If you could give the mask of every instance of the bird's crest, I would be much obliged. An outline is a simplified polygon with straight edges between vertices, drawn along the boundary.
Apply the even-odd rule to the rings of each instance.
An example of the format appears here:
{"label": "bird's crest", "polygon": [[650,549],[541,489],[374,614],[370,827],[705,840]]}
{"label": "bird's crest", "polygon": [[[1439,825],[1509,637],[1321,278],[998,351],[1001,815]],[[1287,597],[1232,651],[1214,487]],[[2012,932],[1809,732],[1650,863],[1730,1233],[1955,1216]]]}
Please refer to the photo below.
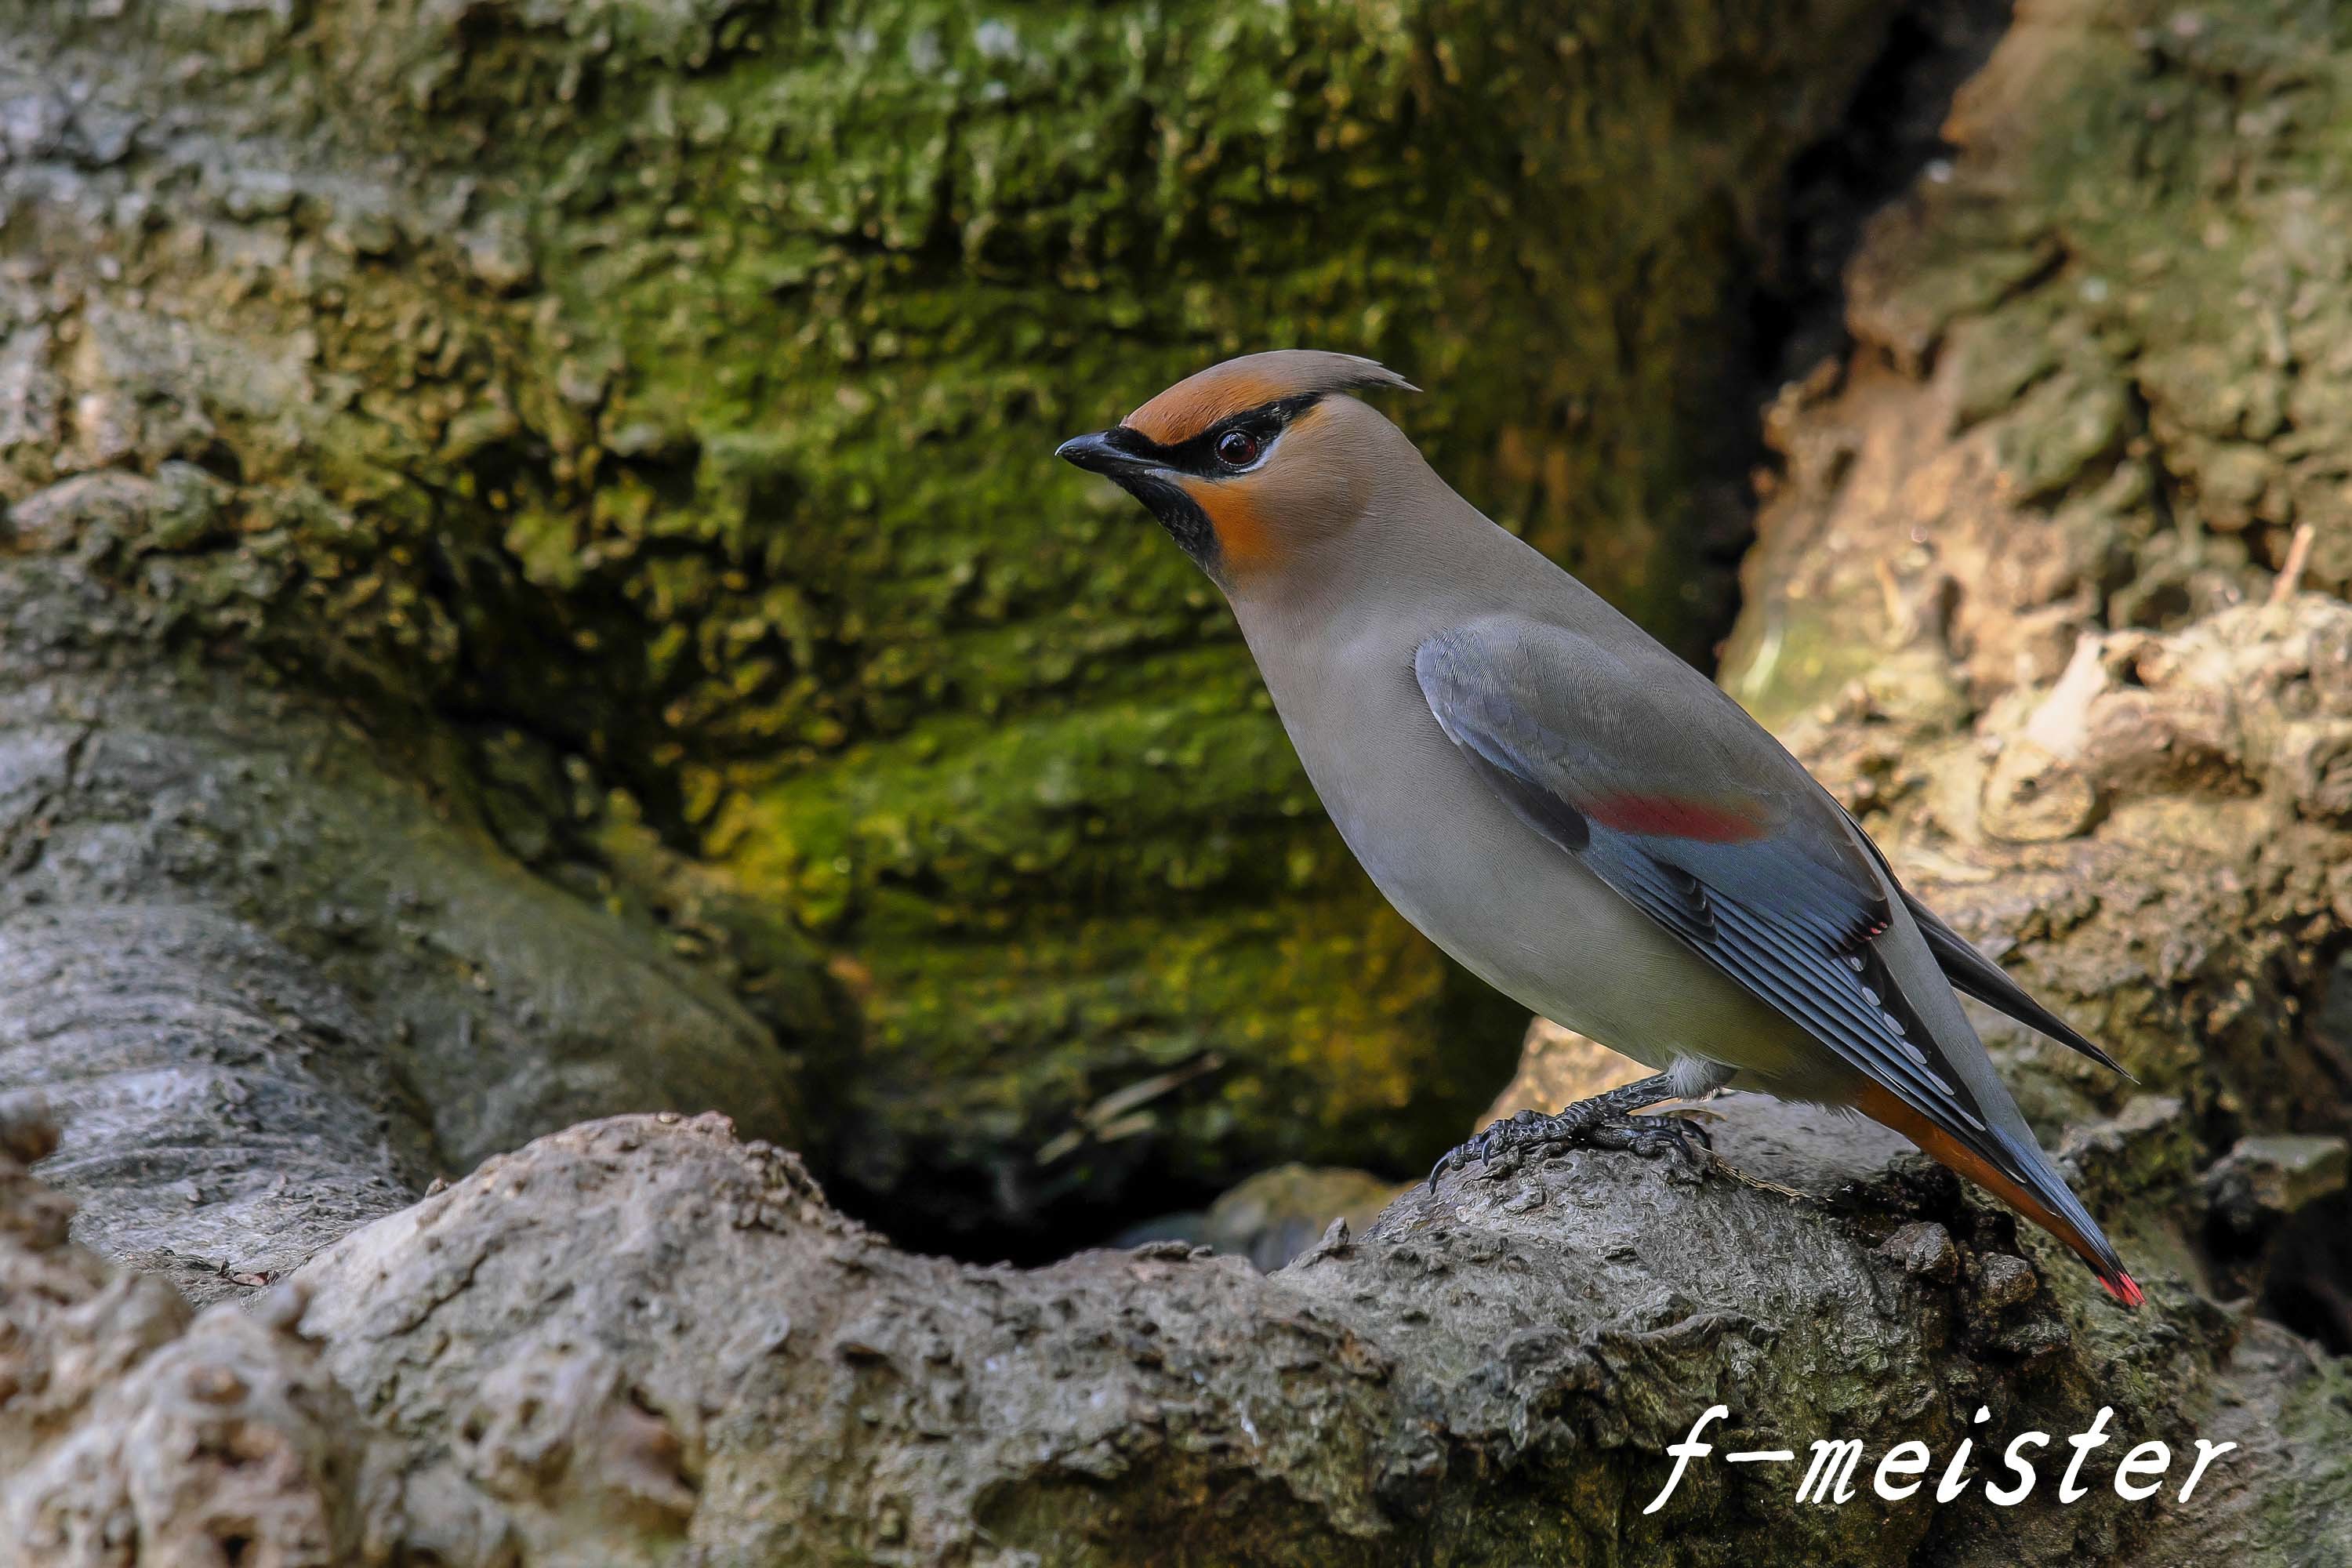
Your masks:
{"label": "bird's crest", "polygon": [[1402,376],[1368,358],[1324,351],[1282,350],[1246,355],[1216,364],[1169,387],[1129,416],[1123,425],[1160,446],[1174,447],[1227,418],[1284,400],[1370,387],[1418,390]]}

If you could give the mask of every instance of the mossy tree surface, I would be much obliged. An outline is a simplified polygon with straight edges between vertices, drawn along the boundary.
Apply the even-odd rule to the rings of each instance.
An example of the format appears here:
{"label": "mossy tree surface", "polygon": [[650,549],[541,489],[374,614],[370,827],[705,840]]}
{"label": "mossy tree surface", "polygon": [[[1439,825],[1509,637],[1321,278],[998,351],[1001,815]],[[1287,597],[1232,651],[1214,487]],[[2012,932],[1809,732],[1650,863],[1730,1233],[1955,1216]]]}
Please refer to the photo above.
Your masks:
{"label": "mossy tree surface", "polygon": [[[964,1172],[1031,1157],[973,1115],[1017,1053],[1109,1133],[1190,1046],[1110,1055],[1123,1040],[1199,1029],[1234,1064],[1176,1097],[1271,1079],[1246,1020],[1284,1020],[1224,954],[1307,824],[1215,783],[1237,749],[1284,766],[1221,622],[1073,479],[926,602],[911,521],[893,511],[939,457],[1020,453],[1135,395],[1108,392],[1100,332],[1054,339],[1034,357],[1042,381],[991,402],[975,349],[913,332],[891,302],[984,279],[952,226],[912,237],[780,216],[842,253],[717,333],[702,206],[634,207],[549,170],[639,168],[600,125],[676,142],[678,168],[716,168],[746,121],[697,115],[756,58],[882,58],[887,32],[761,12],[555,7],[272,15],[145,9],[61,43],[46,11],[10,19],[39,67],[4,83],[0,454],[0,1562],[2340,1563],[2352,1539],[2345,1310],[2347,996],[2352,996],[2352,615],[2333,393],[2352,336],[2344,177],[2352,38],[2336,6],[2283,2],[2184,13],[2158,0],[2029,0],[1956,104],[1945,161],[1873,227],[1847,272],[1849,340],[1772,405],[1770,472],[1727,678],[1865,822],[1916,890],[2139,1075],[2135,1085],[1986,1016],[1988,1043],[2072,1182],[2147,1287],[2126,1312],[2052,1238],[1889,1134],[1829,1112],[1736,1097],[1717,1131],[1732,1175],[1577,1151],[1421,1184],[1272,1276],[1174,1244],[1084,1253],[1032,1270],[929,1258],[844,1218],[777,1147],[964,1138]],[[1517,522],[1546,531],[1552,460],[1526,452],[1693,452],[1689,425],[1642,420],[1655,345],[1621,365],[1627,405],[1570,415],[1530,395],[1553,344],[1460,363],[1407,416]],[[757,351],[779,401],[841,349],[755,331],[837,302],[852,394],[929,363],[972,409],[873,468],[873,489],[811,500],[835,447],[801,447],[794,419],[730,424],[706,384]],[[1397,144],[1454,123],[1442,113],[1496,10],[1255,14],[1297,58],[1418,61],[1372,132]],[[1778,79],[1628,12],[1595,69],[1595,147],[1664,79],[1700,142],[1713,110]],[[1794,1501],[1795,1466],[1726,1465],[1732,1448],[1978,1445],[1951,1500]],[[1213,208],[1056,273],[1073,319],[1202,271]],[[1665,178],[1587,195],[1701,270],[1739,225]],[[1200,30],[1074,12],[1064,65],[1129,59],[1155,85]],[[2126,1443],[2235,1443],[2190,1499],[2113,1487]],[[1495,184],[1509,116],[1456,116],[1466,151],[1417,210],[1444,217]],[[1367,942],[1321,861],[1285,895],[1303,974],[1318,942]],[[1359,336],[1400,360],[1505,286],[1456,268],[1426,314]],[[1210,316],[1137,318],[1127,359],[1203,357],[1230,345]],[[1543,446],[1454,447],[1490,396],[1553,410]],[[2058,1434],[2020,1506],[1982,1491],[2000,1436]],[[1037,40],[1041,16],[903,51],[924,82],[972,52]],[[1645,557],[1696,514],[1618,492],[1612,535]],[[992,122],[982,77],[926,168],[975,167],[967,150]],[[1701,1463],[1655,1515],[1667,1447],[1719,1402]],[[2063,1500],[2063,1437],[2113,1409],[2085,1493]],[[1303,90],[1269,123],[1251,167],[1339,111]],[[673,1113],[537,1128],[625,1104],[736,1106],[737,1128]],[[1175,109],[1107,120],[1157,170]],[[595,327],[666,289],[677,338]],[[1114,791],[1139,803],[1124,852],[1087,835]],[[1308,317],[1305,262],[1245,286]],[[827,552],[895,528],[867,584]],[[631,244],[660,265],[594,284],[586,268]],[[1297,205],[1234,203],[1237,246]],[[1167,153],[1178,190],[1239,153]],[[1361,987],[1407,1021],[1429,989]]]}
{"label": "mossy tree surface", "polygon": [[[602,897],[651,908],[811,1054],[824,1163],[875,1193],[923,1168],[961,1173],[941,1221],[1029,1219],[1066,1190],[1111,1195],[1141,1160],[1197,1180],[1283,1155],[1399,1163],[1447,1141],[1507,1071],[1511,1030],[1455,1027],[1468,988],[1378,900],[1328,830],[1208,584],[1118,500],[1051,462],[1051,447],[1224,353],[1297,342],[1375,353],[1429,389],[1396,412],[1463,489],[1694,652],[1725,605],[1723,479],[1741,463],[1738,304],[1787,159],[1840,110],[1887,10],[1856,0],[1523,7],[1466,3],[964,6],[917,1],[835,7],[689,4],[358,5],[284,12],[155,5],[98,19],[20,9],[8,293],[6,491],[43,520],[19,532],[99,563],[211,653],[255,647],[303,687],[362,702],[380,727],[456,727],[472,761],[432,784],[472,795],[511,852]],[[131,510],[54,482],[117,467],[163,481]],[[1076,1155],[1041,1169],[1036,1149],[1084,1125]]]}
{"label": "mossy tree surface", "polygon": [[[1959,155],[1875,219],[1849,277],[1853,352],[1785,392],[1767,419],[1783,459],[1744,570],[1750,591],[1723,660],[1725,686],[1777,727],[1962,928],[2000,948],[2050,938],[2024,979],[2115,1049],[2147,1089],[2180,1094],[2221,1143],[2248,1131],[2344,1134],[2347,1067],[2338,1025],[2312,1021],[2342,1003],[2352,868],[2299,837],[2344,821],[2352,730],[2298,679],[2244,682],[2206,721],[2159,725],[2154,638],[2308,589],[2341,598],[2352,581],[2352,403],[2340,389],[2352,358],[2352,40],[2342,8],[2279,0],[2196,12],[2046,0],[2022,8],[1987,70],[1959,93],[1948,126]],[[2029,1033],[1995,1021],[1986,1034],[2032,1114],[2051,1128],[2120,1105],[2127,1087],[2058,1068]],[[2277,752],[2275,804],[2257,805],[2264,768],[2220,737],[2231,725]],[[2154,906],[2176,922],[2155,942],[2133,922]],[[2012,742],[1997,727],[2023,714],[2034,723]]]}

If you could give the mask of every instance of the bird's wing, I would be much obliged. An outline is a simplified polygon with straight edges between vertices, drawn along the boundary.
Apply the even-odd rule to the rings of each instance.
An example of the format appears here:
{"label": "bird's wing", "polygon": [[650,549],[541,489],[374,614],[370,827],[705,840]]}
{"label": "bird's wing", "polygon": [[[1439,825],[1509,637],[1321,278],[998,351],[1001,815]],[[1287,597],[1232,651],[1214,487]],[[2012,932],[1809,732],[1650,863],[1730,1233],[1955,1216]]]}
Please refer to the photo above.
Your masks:
{"label": "bird's wing", "polygon": [[1904,895],[1864,835],[1795,760],[1727,697],[1664,650],[1641,641],[1619,648],[1546,623],[1497,615],[1434,635],[1416,648],[1413,671],[1435,720],[1522,821],[1662,926],[1697,956],[1774,1008],[1864,1078],[1859,1107],[2018,1205],[2083,1256],[2118,1300],[2136,1305],[2142,1296],[2103,1233],[2035,1142],[1948,994],[1926,999],[1951,1034],[1939,1035],[1896,974],[1924,985],[1948,983],[1956,962],[1968,980],[2000,972],[1977,954],[1977,969],[1951,948],[1972,950]]}
{"label": "bird's wing", "polygon": [[1906,889],[1902,896],[1939,967],[1958,990],[2068,1047],[2128,1079],[2132,1077],[2111,1055],[2074,1029],[2032,995]]}
{"label": "bird's wing", "polygon": [[1888,881],[1840,808],[1769,736],[1706,680],[1662,652],[1622,657],[1587,637],[1516,616],[1494,616],[1433,636],[1416,649],[1414,674],[1437,721],[1521,819],[1712,964],[1915,1111],[2006,1172],[2030,1163],[1989,1125],[1984,1108],[1895,980],[1878,947],[1892,921]]}
{"label": "bird's wing", "polygon": [[1898,889],[1937,965],[1957,990],[2047,1036],[2134,1082],[2137,1080],[2112,1057],[2036,999],[1900,883],[1882,852],[1848,814],[1845,818],[1854,836],[1872,855],[1887,885]]}

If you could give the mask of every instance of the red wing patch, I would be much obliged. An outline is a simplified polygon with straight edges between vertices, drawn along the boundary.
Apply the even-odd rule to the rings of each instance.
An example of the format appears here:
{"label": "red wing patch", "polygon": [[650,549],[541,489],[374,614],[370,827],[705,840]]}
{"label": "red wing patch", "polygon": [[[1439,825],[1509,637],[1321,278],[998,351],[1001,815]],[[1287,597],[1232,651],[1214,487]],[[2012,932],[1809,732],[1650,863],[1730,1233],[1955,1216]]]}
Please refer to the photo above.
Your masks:
{"label": "red wing patch", "polygon": [[1618,832],[1713,843],[1746,842],[1762,837],[1768,828],[1753,808],[1727,806],[1687,797],[1622,795],[1605,795],[1580,805],[1584,816],[1592,821]]}

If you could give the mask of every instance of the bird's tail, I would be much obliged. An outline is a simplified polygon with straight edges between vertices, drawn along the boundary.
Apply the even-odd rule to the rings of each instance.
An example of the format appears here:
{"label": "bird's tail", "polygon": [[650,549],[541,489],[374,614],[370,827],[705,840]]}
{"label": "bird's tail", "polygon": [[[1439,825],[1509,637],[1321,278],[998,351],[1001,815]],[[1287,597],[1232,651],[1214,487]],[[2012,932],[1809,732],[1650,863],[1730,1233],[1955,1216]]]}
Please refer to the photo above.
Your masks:
{"label": "bird's tail", "polygon": [[2062,1241],[2085,1261],[2106,1291],[2126,1308],[2142,1305],[2145,1293],[2126,1269],[2113,1245],[2038,1147],[1993,1129],[1990,1135],[2011,1158],[1999,1163],[1941,1129],[1892,1094],[1874,1085],[1856,1106],[1866,1115],[1905,1136],[1929,1155],[1990,1191]]}

